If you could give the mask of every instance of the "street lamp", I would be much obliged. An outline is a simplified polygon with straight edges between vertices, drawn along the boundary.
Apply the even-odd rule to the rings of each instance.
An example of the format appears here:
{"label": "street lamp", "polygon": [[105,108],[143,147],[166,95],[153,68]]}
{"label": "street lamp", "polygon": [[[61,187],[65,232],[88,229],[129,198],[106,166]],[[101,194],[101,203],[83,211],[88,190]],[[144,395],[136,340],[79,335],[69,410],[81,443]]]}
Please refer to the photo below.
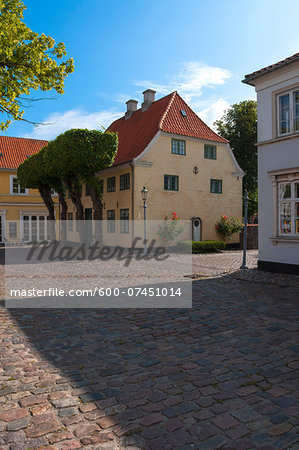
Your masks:
{"label": "street lamp", "polygon": [[143,202],[144,214],[144,256],[146,253],[147,249],[146,244],[147,246],[146,235],[146,213],[147,203],[146,205],[147,196],[148,192],[145,186],[144,185],[142,191],[141,189],[141,194]]}
{"label": "street lamp", "polygon": [[245,215],[244,220],[243,242],[243,261],[241,267],[241,269],[247,269],[246,262],[247,242],[247,231],[248,211],[248,201],[249,199],[247,191],[245,189],[245,198],[244,196],[245,202],[245,206],[244,211]]}

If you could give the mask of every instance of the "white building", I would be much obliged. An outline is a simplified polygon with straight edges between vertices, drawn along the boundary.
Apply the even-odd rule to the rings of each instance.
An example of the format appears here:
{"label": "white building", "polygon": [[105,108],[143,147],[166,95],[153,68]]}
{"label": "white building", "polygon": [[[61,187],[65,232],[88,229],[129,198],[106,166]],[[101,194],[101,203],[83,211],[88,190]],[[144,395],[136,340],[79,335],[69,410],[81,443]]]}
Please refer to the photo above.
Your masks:
{"label": "white building", "polygon": [[258,170],[259,214],[259,260],[258,265],[260,269],[278,272],[294,273],[299,274],[299,52],[291,57],[245,76],[244,83],[255,86],[257,94],[258,116]]}

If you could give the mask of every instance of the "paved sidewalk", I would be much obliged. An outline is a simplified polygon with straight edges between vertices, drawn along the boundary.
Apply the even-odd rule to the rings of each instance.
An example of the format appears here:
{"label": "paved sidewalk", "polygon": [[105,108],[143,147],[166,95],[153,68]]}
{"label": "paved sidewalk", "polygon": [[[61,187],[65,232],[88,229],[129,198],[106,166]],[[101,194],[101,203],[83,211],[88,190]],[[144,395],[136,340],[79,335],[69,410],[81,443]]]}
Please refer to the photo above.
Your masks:
{"label": "paved sidewalk", "polygon": [[[2,359],[0,370],[0,449],[108,449],[204,449],[233,448],[237,450],[255,448],[267,450],[279,448],[294,449],[299,448],[298,419],[298,367],[297,313],[299,278],[259,272],[253,269],[194,281],[193,309],[187,310],[52,310],[0,311],[0,352]],[[206,258],[206,267],[211,265]]]}
{"label": "paved sidewalk", "polygon": [[[243,252],[240,250],[236,250],[232,251],[223,251],[218,253],[204,254],[198,254],[192,255],[193,274],[201,276],[214,276],[223,274],[233,272],[237,270],[241,267],[243,260]],[[246,264],[248,268],[252,269],[257,267],[258,254],[258,250],[247,250]]]}

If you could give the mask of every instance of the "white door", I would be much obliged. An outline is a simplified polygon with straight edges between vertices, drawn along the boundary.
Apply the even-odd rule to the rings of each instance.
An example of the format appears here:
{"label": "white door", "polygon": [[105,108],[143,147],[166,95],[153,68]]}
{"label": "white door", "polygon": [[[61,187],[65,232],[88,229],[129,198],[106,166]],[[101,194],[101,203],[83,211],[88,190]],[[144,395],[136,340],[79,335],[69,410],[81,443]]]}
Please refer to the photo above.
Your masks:
{"label": "white door", "polygon": [[195,241],[200,241],[201,239],[201,219],[197,217],[192,219],[192,240]]}

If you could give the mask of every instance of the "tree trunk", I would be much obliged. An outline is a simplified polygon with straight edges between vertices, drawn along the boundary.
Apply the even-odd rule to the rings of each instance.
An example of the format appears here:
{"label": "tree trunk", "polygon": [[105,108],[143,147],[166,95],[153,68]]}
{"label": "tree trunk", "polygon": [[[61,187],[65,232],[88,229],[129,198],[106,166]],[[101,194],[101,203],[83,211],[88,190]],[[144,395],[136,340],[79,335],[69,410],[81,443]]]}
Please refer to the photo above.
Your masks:
{"label": "tree trunk", "polygon": [[101,197],[93,187],[91,187],[91,189],[90,194],[93,205],[93,216],[95,227],[95,241],[99,242],[100,246],[102,243],[102,232],[103,210],[103,206]]}
{"label": "tree trunk", "polygon": [[55,220],[55,206],[52,197],[50,188],[43,186],[39,188],[39,192],[47,208],[49,213],[49,217],[48,224],[50,228],[50,239],[51,241],[56,239]]}
{"label": "tree trunk", "polygon": [[80,242],[83,243],[85,239],[84,226],[84,210],[81,198],[82,197],[81,192],[79,192],[73,188],[73,184],[71,183],[66,183],[66,186],[71,198],[71,200],[74,205],[76,209],[76,220],[78,223],[76,224],[79,234]]}
{"label": "tree trunk", "polygon": [[64,191],[59,191],[61,192],[58,192],[60,206],[61,206],[60,216],[61,226],[61,234],[60,239],[63,243],[66,242],[67,238],[67,207],[66,196]]}

